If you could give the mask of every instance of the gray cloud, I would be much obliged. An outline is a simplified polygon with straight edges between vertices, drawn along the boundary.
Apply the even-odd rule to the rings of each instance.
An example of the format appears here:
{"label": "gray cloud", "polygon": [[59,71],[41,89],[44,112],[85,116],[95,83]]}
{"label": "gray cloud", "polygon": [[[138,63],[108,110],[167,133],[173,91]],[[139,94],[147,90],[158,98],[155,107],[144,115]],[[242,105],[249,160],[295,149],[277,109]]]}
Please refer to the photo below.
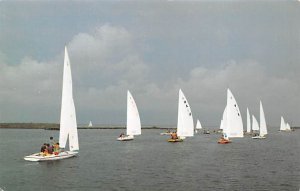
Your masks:
{"label": "gray cloud", "polygon": [[[66,13],[54,10],[55,4],[47,3],[47,11],[43,11],[43,2],[33,3],[35,6],[16,7],[20,11],[10,12],[12,5],[0,6],[1,12],[0,18],[5,29],[0,34],[0,103],[3,110],[0,109],[0,120],[5,121],[42,121],[59,122],[64,42],[68,47],[72,68],[75,98],[79,124],[92,120],[96,123],[109,124],[126,124],[126,89],[130,90],[137,102],[143,124],[176,125],[178,90],[182,88],[191,106],[195,118],[199,118],[203,125],[215,126],[219,124],[226,100],[226,88],[230,88],[235,96],[244,115],[247,107],[258,117],[259,99],[263,101],[268,124],[279,127],[280,115],[284,115],[285,119],[295,125],[300,124],[298,117],[300,108],[299,97],[299,83],[300,57],[297,51],[300,47],[299,28],[298,20],[300,16],[292,4],[286,3],[240,3],[236,2],[222,3],[192,2],[188,3],[172,2],[148,3],[121,3],[115,6],[111,13],[106,12],[112,6],[108,3],[93,3],[93,7],[82,2],[75,3]],[[21,22],[28,23],[27,27],[20,25]],[[16,43],[12,40],[15,35]],[[261,8],[262,4],[268,8]],[[34,26],[34,31],[29,29]]]}

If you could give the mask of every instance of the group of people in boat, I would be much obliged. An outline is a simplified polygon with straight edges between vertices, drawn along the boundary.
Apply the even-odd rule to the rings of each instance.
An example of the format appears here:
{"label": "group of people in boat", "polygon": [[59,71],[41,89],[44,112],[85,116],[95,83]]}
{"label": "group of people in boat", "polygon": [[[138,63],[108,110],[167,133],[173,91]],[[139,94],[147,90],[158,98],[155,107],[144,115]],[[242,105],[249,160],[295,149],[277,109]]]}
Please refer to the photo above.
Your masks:
{"label": "group of people in boat", "polygon": [[54,155],[58,155],[60,151],[59,142],[55,142],[53,139],[53,137],[50,137],[50,139],[51,143],[45,143],[41,146],[40,155],[44,156],[48,156],[54,154]]}
{"label": "group of people in boat", "polygon": [[175,132],[173,132],[169,135],[171,135],[171,139],[175,139],[174,140],[178,139],[177,133]]}
{"label": "group of people in boat", "polygon": [[226,144],[231,142],[226,135],[227,134],[222,134],[222,136],[218,141],[218,143],[222,144]]}
{"label": "group of people in boat", "polygon": [[125,135],[126,134],[122,133],[118,136],[121,138],[125,137]]}

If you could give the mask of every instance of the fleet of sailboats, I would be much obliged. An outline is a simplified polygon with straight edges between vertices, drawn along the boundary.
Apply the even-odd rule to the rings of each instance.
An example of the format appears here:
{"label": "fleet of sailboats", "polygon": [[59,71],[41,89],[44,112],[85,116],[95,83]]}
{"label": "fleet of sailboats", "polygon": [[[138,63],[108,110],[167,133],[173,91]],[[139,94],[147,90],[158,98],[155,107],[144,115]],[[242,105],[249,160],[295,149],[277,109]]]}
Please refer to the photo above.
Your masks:
{"label": "fleet of sailboats", "polygon": [[[26,161],[44,161],[64,159],[76,156],[79,150],[78,134],[77,127],[75,106],[73,96],[72,78],[70,62],[67,48],[65,47],[64,67],[63,78],[62,98],[61,107],[60,125],[59,140],[61,152],[44,155],[43,153],[37,153],[23,157]],[[227,101],[220,124],[220,129],[223,135],[219,142],[223,144],[232,142],[228,138],[244,137],[243,128],[243,123],[241,114],[237,102],[230,89],[227,89]],[[181,142],[187,137],[192,137],[198,130],[203,129],[199,119],[197,120],[195,129],[191,108],[184,94],[180,88],[179,90],[178,105],[177,134],[178,138],[167,140],[170,142]],[[136,102],[128,89],[127,94],[127,112],[126,135],[122,135],[116,139],[120,141],[126,141],[133,140],[135,135],[141,135],[141,122]],[[262,102],[260,100],[260,114],[259,123],[253,114],[251,124],[251,117],[248,107],[247,110],[247,126],[246,133],[250,134],[251,133],[259,132],[259,134],[252,137],[254,139],[264,139],[268,133]],[[289,123],[286,123],[283,117],[281,115],[280,131],[290,131],[291,129]],[[68,140],[69,142],[69,151],[64,151]],[[87,127],[93,127],[92,122],[90,121]]]}
{"label": "fleet of sailboats", "polygon": [[77,155],[79,150],[78,134],[77,130],[77,126],[75,106],[73,98],[71,67],[68,52],[66,46],[65,49],[64,65],[63,80],[62,96],[61,109],[60,125],[59,140],[59,145],[60,149],[65,149],[67,141],[69,139],[69,151],[63,151],[56,153],[50,153],[45,155],[44,153],[37,153],[24,157],[25,160],[30,161],[43,161],[58,160],[73,157]]}

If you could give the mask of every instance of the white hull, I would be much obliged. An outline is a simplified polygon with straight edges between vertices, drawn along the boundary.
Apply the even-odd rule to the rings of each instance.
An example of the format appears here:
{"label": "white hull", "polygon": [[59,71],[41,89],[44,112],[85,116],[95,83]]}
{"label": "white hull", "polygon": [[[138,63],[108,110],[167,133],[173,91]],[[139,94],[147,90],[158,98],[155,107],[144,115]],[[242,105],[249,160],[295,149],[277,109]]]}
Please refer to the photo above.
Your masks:
{"label": "white hull", "polygon": [[64,159],[73,157],[77,155],[78,153],[79,152],[71,151],[64,151],[66,152],[62,152],[57,155],[52,154],[52,155],[47,156],[43,156],[39,153],[37,153],[27,156],[24,157],[24,160],[35,162],[44,161],[51,161]]}
{"label": "white hull", "polygon": [[160,135],[171,135],[173,133],[169,133],[165,132],[166,133],[160,133]]}
{"label": "white hull", "polygon": [[291,132],[293,130],[278,130],[281,132]]}
{"label": "white hull", "polygon": [[116,139],[119,141],[127,141],[134,140],[134,137],[132,136],[126,136],[124,137],[120,137]]}
{"label": "white hull", "polygon": [[267,137],[261,136],[254,136],[256,137],[252,137],[252,139],[265,139]]}

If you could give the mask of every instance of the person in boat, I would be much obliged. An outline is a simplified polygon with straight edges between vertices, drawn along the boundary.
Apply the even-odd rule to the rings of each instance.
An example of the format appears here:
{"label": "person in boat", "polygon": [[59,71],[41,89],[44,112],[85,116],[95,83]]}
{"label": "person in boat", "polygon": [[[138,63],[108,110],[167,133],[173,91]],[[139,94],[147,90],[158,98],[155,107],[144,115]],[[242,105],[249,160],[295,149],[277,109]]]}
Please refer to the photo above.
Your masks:
{"label": "person in boat", "polygon": [[126,136],[125,135],[124,133],[123,133],[121,133],[119,137],[121,138]]}
{"label": "person in boat", "polygon": [[45,149],[47,148],[47,144],[45,142],[41,147],[40,152],[43,153],[44,153]]}
{"label": "person in boat", "polygon": [[226,134],[222,134],[222,136],[219,140],[219,142],[223,142],[227,143],[231,142],[229,139]]}
{"label": "person in boat", "polygon": [[50,145],[54,146],[56,143],[56,142],[52,136],[50,138]]}
{"label": "person in boat", "polygon": [[171,135],[171,139],[178,139],[177,133],[176,132],[172,132]]}
{"label": "person in boat", "polygon": [[45,144],[45,150],[44,148],[43,152],[41,152],[41,155],[44,156],[49,156],[50,155],[48,145],[50,145],[45,143],[44,146]]}
{"label": "person in boat", "polygon": [[53,152],[56,156],[58,154],[60,150],[59,147],[59,142],[56,142],[53,147]]}
{"label": "person in boat", "polygon": [[53,145],[51,144],[52,145],[48,144],[47,145],[47,149],[49,154],[53,154]]}
{"label": "person in boat", "polygon": [[224,135],[223,133],[220,139],[220,141],[227,141],[224,136]]}

